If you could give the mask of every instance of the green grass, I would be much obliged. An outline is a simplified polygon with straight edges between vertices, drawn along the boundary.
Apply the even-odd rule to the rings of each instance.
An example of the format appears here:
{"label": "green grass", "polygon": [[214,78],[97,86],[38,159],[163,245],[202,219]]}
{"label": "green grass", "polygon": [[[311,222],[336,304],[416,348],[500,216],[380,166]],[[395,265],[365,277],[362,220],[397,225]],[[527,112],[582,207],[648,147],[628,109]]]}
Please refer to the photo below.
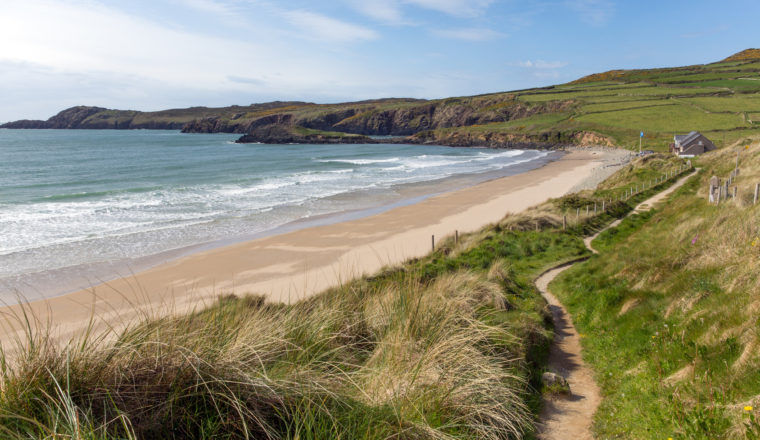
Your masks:
{"label": "green grass", "polygon": [[582,115],[577,117],[577,121],[620,128],[637,129],[656,132],[682,132],[687,133],[692,130],[699,130],[703,127],[709,127],[713,129],[730,129],[749,126],[746,122],[734,115],[720,114],[710,114],[687,105],[675,105],[671,106],[656,106]]}
{"label": "green grass", "polygon": [[760,79],[756,78],[754,79],[738,79],[722,80],[708,81],[701,83],[702,86],[707,87],[722,87],[729,88],[737,92],[753,92],[760,91]]}
{"label": "green grass", "polygon": [[655,100],[631,100],[629,101],[623,101],[589,104],[581,106],[580,109],[583,113],[592,113],[623,110],[628,109],[646,108],[654,106],[675,105],[675,103],[669,101]]}
{"label": "green grass", "polygon": [[731,112],[735,113],[747,111],[760,111],[760,94],[750,94],[746,95],[740,94],[735,96],[717,97],[700,97],[683,99],[684,101],[692,103],[700,107],[713,112]]}
{"label": "green grass", "polygon": [[755,414],[744,410],[747,405],[757,407],[760,391],[759,358],[755,346],[760,330],[754,310],[757,304],[757,253],[751,243],[760,233],[757,228],[758,208],[746,203],[754,182],[760,181],[760,156],[756,142],[748,154],[742,155],[739,200],[716,207],[705,203],[705,183],[713,173],[724,177],[733,166],[730,152],[716,152],[699,159],[704,171],[692,179],[657,210],[625,219],[619,227],[602,233],[593,244],[601,253],[561,274],[551,287],[570,311],[577,328],[583,335],[584,358],[591,364],[602,387],[604,400],[595,417],[594,430],[599,438],[659,439],[665,438],[714,439],[756,438],[750,434],[760,426],[749,419]]}

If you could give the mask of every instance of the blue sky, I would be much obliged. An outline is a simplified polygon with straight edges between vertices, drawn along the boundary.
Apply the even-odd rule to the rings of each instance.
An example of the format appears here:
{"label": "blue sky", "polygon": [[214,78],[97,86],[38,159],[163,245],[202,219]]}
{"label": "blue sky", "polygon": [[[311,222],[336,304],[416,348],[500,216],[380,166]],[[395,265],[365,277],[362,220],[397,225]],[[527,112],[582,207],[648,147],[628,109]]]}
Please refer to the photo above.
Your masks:
{"label": "blue sky", "polygon": [[28,118],[44,119],[72,105],[94,105],[122,109],[153,110],[199,105],[220,106],[277,100],[336,102],[385,97],[439,98],[518,89],[566,82],[587,74],[611,69],[674,66],[712,62],[749,47],[760,47],[760,1],[681,1],[541,0],[529,2],[510,0],[336,0],[328,1],[214,0],[3,0],[0,12],[0,121]]}

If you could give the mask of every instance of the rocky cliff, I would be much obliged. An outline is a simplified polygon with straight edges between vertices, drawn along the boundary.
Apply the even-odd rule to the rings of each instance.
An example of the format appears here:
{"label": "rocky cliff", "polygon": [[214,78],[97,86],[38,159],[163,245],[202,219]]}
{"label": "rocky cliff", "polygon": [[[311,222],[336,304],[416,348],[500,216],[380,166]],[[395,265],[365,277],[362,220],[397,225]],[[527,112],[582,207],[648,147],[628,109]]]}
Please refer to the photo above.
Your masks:
{"label": "rocky cliff", "polygon": [[183,132],[196,133],[222,132],[237,133],[247,133],[259,127],[275,123],[293,124],[300,127],[325,131],[336,131],[353,134],[406,136],[440,128],[457,127],[508,121],[514,119],[527,117],[539,113],[563,111],[572,106],[573,101],[566,101],[532,104],[518,101],[511,95],[500,94],[481,97],[455,98],[433,101],[404,100],[390,105],[386,102],[352,103],[336,105],[314,106],[307,109],[299,108],[289,109],[285,112],[258,117],[231,119],[220,116],[216,116],[192,121],[183,127]]}
{"label": "rocky cliff", "polygon": [[376,143],[376,141],[368,137],[361,135],[355,135],[336,132],[329,132],[303,128],[287,123],[271,123],[252,128],[248,133],[238,139],[236,143],[290,144],[288,143],[307,144],[357,144]]}

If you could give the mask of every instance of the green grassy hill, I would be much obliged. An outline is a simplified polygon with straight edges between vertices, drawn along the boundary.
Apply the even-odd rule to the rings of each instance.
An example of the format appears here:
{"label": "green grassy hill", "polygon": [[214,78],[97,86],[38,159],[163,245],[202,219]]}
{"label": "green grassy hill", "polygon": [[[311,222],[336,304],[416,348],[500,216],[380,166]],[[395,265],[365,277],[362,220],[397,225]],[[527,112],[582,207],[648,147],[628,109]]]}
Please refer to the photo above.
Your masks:
{"label": "green grassy hill", "polygon": [[19,121],[3,125],[8,128],[180,128],[188,132],[224,132],[247,133],[268,125],[283,125],[314,130],[369,135],[408,136],[407,142],[468,146],[522,146],[529,145],[549,147],[565,144],[598,144],[638,148],[639,132],[644,131],[643,147],[665,152],[674,134],[697,130],[703,132],[720,147],[760,131],[760,50],[749,49],[716,63],[683,67],[639,70],[617,70],[591,75],[566,84],[543,88],[437,100],[387,99],[337,104],[317,104],[297,102],[279,102],[221,108],[198,107],[154,112],[125,111],[86,107],[69,109],[47,121]]}

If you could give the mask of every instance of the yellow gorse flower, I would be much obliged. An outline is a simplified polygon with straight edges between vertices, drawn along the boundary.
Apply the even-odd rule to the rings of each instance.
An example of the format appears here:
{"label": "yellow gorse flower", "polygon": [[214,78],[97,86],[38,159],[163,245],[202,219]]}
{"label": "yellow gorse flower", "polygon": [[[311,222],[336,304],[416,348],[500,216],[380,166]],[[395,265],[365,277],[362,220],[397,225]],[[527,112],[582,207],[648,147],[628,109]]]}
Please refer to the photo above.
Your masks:
{"label": "yellow gorse flower", "polygon": [[745,406],[744,409],[744,411],[752,411],[753,409],[753,407],[751,406]]}

